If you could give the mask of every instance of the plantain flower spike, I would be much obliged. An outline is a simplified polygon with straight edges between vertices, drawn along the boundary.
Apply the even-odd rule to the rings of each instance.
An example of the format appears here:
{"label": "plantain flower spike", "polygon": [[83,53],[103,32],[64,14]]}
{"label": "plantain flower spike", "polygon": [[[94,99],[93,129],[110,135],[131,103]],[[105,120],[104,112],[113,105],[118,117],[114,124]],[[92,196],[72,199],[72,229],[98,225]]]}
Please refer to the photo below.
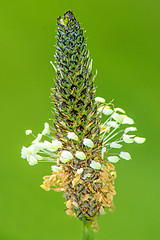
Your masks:
{"label": "plantain flower spike", "polygon": [[[44,181],[41,187],[47,191],[53,190],[54,191],[63,192],[66,202],[66,213],[79,219],[87,226],[93,227],[94,231],[98,231],[97,216],[105,214],[105,209],[114,210],[113,197],[116,193],[114,185],[114,181],[116,176],[115,167],[113,164],[117,163],[121,159],[129,161],[132,157],[129,153],[122,150],[123,144],[132,143],[143,143],[146,139],[132,135],[128,135],[138,129],[129,126],[135,124],[132,118],[128,117],[123,109],[118,107],[114,108],[112,101],[108,104],[104,98],[95,96],[96,91],[94,84],[95,76],[92,75],[92,62],[84,36],[84,31],[72,12],[69,11],[64,14],[63,18],[58,17],[57,22],[58,26],[55,59],[55,66],[52,62],[54,68],[56,77],[51,95],[54,104],[54,108],[52,124],[45,123],[45,128],[32,143],[28,148],[23,146],[22,151],[22,158],[26,159],[31,166],[35,165],[40,162],[48,162],[52,163],[52,174],[43,177]],[[32,130],[27,130],[26,135],[32,134]],[[105,119],[102,123],[102,114]]]}

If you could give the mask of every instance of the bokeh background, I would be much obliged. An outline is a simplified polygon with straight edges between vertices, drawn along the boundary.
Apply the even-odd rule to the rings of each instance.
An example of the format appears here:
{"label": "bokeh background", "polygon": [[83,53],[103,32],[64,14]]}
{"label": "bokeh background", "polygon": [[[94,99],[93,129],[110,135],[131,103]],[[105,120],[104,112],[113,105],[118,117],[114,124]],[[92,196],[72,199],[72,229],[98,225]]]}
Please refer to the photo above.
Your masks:
{"label": "bokeh background", "polygon": [[0,240],[39,240],[50,239],[81,240],[82,226],[78,220],[69,217],[64,213],[65,207],[62,194],[53,192],[46,192],[39,187],[43,176],[51,173],[50,164],[40,164],[31,168],[25,160],[21,159],[20,152],[22,145],[28,146],[32,140],[32,136],[25,136],[25,129],[32,129],[36,135],[43,130],[43,125],[51,116],[50,89],[53,85],[54,70],[50,64],[50,60],[54,61],[56,20],[58,16],[71,9],[87,31],[86,35],[91,55],[94,61],[94,71],[99,70],[95,83],[97,87],[97,96],[105,97],[108,102],[113,99],[116,106],[124,108],[135,121],[139,136],[147,137],[146,143],[142,145],[135,144],[126,146],[126,150],[130,152],[133,158],[130,162],[123,160],[116,164],[116,168],[118,176],[115,183],[117,192],[115,199],[116,210],[112,213],[108,212],[105,216],[101,216],[99,220],[100,231],[95,235],[95,240],[156,240],[160,239],[160,171],[160,146],[159,137],[160,129],[159,125],[160,119],[160,33],[160,0],[136,0],[132,1],[124,0],[101,0],[97,1],[91,0],[72,1],[28,0],[1,1],[0,18],[0,103],[1,138],[0,149],[0,174],[1,178],[0,197]]}

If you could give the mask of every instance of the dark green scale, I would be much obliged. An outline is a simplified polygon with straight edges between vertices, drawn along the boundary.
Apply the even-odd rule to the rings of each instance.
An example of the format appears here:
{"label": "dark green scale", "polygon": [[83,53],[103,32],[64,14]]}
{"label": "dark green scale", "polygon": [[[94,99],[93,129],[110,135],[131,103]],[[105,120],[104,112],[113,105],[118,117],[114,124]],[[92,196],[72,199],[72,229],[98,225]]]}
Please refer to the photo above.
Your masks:
{"label": "dark green scale", "polygon": [[95,89],[93,85],[93,79],[90,66],[91,61],[89,56],[89,52],[86,48],[86,43],[83,34],[83,30],[80,26],[79,22],[75,18],[72,12],[69,11],[64,14],[64,18],[62,19],[59,17],[57,20],[58,27],[55,59],[57,71],[56,72],[55,88],[52,96],[54,100],[55,108],[55,119],[54,124],[57,138],[61,139],[65,137],[68,131],[74,132],[78,135],[81,140],[85,137],[91,138],[95,143],[98,138],[99,134],[99,120],[97,117],[97,106],[94,101],[95,95]]}

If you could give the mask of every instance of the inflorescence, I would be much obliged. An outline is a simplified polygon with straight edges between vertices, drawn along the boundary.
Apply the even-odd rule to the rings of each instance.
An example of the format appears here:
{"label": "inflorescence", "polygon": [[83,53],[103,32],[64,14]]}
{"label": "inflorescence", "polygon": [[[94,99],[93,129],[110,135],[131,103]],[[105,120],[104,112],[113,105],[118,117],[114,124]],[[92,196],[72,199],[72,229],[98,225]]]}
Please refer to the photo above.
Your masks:
{"label": "inflorescence", "polygon": [[[131,156],[128,152],[121,150],[124,143],[136,143],[140,144],[145,142],[145,138],[137,137],[134,132],[138,129],[134,126],[134,120],[126,115],[125,111],[120,108],[115,108],[112,102],[106,103],[105,99],[100,97],[95,97],[94,76],[92,78],[92,61],[89,56],[89,52],[86,48],[87,45],[84,38],[82,29],[79,23],[71,12],[67,12],[61,20],[60,16],[57,21],[58,27],[55,60],[56,66],[52,63],[54,67],[56,75],[55,85],[51,95],[54,105],[54,117],[52,126],[45,122],[45,129],[35,137],[30,129],[26,131],[26,135],[33,134],[34,139],[29,147],[22,146],[22,158],[26,159],[31,166],[38,164],[40,162],[48,162],[52,163],[52,174],[44,177],[44,181],[41,187],[47,191],[53,190],[54,191],[63,192],[66,199],[66,213],[71,216],[75,216],[81,220],[89,222],[96,232],[98,230],[97,221],[97,216],[105,214],[105,208],[114,209],[113,196],[116,194],[114,186],[114,180],[116,176],[115,168],[113,163],[117,163],[120,159],[126,160],[130,160]],[[106,118],[102,122],[102,116]]]}

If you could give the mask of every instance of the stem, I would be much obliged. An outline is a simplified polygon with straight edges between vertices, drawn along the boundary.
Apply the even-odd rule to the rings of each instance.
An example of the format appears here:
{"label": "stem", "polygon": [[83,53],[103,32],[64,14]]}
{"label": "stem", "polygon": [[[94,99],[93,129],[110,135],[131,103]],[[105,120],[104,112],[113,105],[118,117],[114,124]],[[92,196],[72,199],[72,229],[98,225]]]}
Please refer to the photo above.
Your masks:
{"label": "stem", "polygon": [[94,240],[93,230],[91,226],[91,222],[89,221],[83,220],[83,236],[82,240]]}

